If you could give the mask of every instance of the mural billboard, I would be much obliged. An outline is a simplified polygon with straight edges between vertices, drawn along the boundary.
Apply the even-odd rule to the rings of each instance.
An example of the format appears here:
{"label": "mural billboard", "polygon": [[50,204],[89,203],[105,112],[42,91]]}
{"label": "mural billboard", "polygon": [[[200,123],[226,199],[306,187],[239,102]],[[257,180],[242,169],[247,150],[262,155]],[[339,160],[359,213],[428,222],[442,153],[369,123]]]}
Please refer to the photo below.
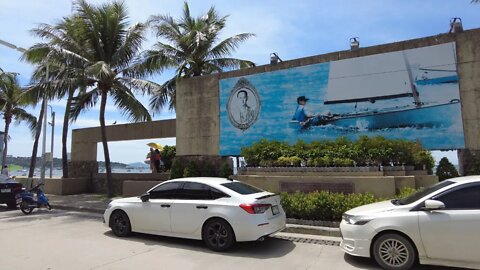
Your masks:
{"label": "mural billboard", "polygon": [[362,135],[413,140],[419,140],[426,149],[436,150],[464,148],[464,140],[454,42],[438,45],[329,62],[252,75],[220,80],[220,155],[239,155],[241,148],[265,138],[295,143],[299,140],[310,141],[333,139],[343,136],[353,140]]}

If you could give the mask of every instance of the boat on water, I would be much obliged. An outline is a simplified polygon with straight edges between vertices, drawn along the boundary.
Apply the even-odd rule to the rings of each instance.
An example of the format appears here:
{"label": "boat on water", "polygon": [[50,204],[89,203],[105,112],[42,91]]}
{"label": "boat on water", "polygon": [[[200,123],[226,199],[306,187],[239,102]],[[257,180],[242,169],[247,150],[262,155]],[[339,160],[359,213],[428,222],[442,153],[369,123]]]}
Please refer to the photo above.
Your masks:
{"label": "boat on water", "polygon": [[426,106],[415,107],[411,106],[407,106],[366,111],[354,113],[337,114],[317,115],[302,123],[293,120],[289,123],[296,128],[307,129],[313,126],[324,126],[331,125],[342,129],[357,130],[372,130],[392,128],[402,128],[406,127],[421,128],[432,128],[447,127],[453,125],[453,120],[444,116],[450,115],[461,109],[460,100],[456,99],[448,103]]}
{"label": "boat on water", "polygon": [[[368,77],[366,76],[350,75],[362,69],[362,62],[356,67],[349,62],[348,66],[343,64],[333,67],[330,72],[337,75],[330,76],[326,97],[324,102],[325,108],[332,105],[347,104],[352,104],[352,112],[342,113],[335,113],[333,108],[327,113],[313,115],[303,122],[292,120],[289,125],[294,129],[305,130],[315,126],[327,126],[341,129],[356,130],[372,130],[409,127],[418,128],[433,128],[448,127],[455,124],[456,118],[447,116],[456,115],[461,109],[460,98],[454,98],[445,101],[425,102],[421,100],[417,86],[435,86],[449,84],[458,84],[458,77],[454,65],[446,65],[441,68],[411,67],[406,52],[400,52],[394,55],[392,54],[382,61],[389,61],[391,66],[396,66],[397,72],[379,72]],[[375,103],[379,101],[398,100],[409,97],[414,102],[403,102],[403,105],[393,106],[391,101],[389,107],[381,108],[378,105],[369,109],[357,110],[357,105],[363,103]],[[357,88],[361,90],[352,90],[353,85]],[[403,63],[403,67],[399,66]]]}

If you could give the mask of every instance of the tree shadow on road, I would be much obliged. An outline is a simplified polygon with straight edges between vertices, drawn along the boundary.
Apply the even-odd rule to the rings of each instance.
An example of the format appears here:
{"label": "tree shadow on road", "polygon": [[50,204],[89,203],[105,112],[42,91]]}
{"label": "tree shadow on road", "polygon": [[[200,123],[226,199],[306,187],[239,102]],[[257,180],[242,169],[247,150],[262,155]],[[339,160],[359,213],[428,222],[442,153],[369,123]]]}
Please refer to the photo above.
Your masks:
{"label": "tree shadow on road", "polygon": [[133,233],[129,238],[118,238],[110,231],[108,231],[103,234],[109,237],[131,241],[139,242],[149,246],[155,246],[159,245],[174,248],[178,248],[198,252],[213,254],[220,256],[235,257],[244,257],[260,259],[266,259],[282,257],[293,251],[296,245],[292,242],[287,240],[268,237],[263,241],[245,242],[238,242],[231,250],[222,253],[213,251],[207,248],[201,240],[195,240],[178,238],[137,233]]}

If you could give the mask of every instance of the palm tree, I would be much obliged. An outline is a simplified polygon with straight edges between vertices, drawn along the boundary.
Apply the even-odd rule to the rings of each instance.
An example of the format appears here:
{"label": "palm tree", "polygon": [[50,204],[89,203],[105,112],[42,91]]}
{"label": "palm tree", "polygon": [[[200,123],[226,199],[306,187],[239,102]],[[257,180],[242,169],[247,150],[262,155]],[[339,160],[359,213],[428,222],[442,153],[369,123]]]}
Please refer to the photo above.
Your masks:
{"label": "palm tree", "polygon": [[25,97],[25,91],[19,86],[16,74],[4,72],[0,69],[0,107],[5,121],[4,138],[3,145],[4,143],[4,148],[2,162],[2,168],[5,166],[8,147],[9,128],[13,119],[15,119],[17,123],[25,121],[33,132],[36,125],[36,118],[32,115],[25,111],[24,107],[30,105],[28,100]]}
{"label": "palm tree", "polygon": [[176,68],[176,75],[164,83],[160,89],[154,92],[150,105],[154,111],[158,111],[168,103],[171,110],[175,108],[176,92],[176,84],[179,79],[186,78],[241,68],[254,66],[254,62],[228,57],[240,44],[255,35],[250,33],[241,33],[218,42],[220,32],[225,28],[227,16],[219,16],[213,6],[203,16],[196,18],[191,17],[189,6],[185,1],[182,18],[176,20],[168,15],[160,15],[152,16],[147,23],[153,27],[158,38],[164,38],[168,43],[160,41],[155,44],[153,49],[146,51],[137,67],[137,72],[150,75],[168,68]]}
{"label": "palm tree", "polygon": [[[51,98],[66,98],[65,112],[64,116],[62,132],[62,164],[63,178],[68,178],[68,168],[67,143],[69,124],[71,120],[70,109],[76,90],[80,91],[84,90],[84,84],[81,77],[76,76],[76,72],[81,71],[83,61],[77,58],[82,58],[79,54],[83,49],[84,43],[82,29],[75,26],[82,22],[78,16],[65,17],[60,23],[53,25],[43,24],[31,30],[32,34],[47,40],[47,43],[40,43],[36,44],[27,50],[23,57],[30,62],[38,65],[34,76],[36,83],[33,88],[37,90],[36,94],[38,98],[43,100],[43,94],[47,89],[42,86],[41,78],[46,62],[49,66],[50,70],[49,89]],[[41,127],[39,126],[37,130],[32,156],[32,161],[36,160],[36,155]],[[39,116],[43,116],[43,106]],[[35,167],[34,162],[31,167]],[[38,124],[41,125],[41,119]]]}
{"label": "palm tree", "polygon": [[128,26],[128,18],[125,5],[119,2],[113,2],[99,6],[92,6],[84,0],[75,1],[76,16],[80,19],[76,24],[77,29],[83,33],[84,46],[76,59],[78,63],[74,66],[79,68],[75,72],[71,72],[75,77],[80,78],[88,87],[86,92],[73,99],[71,114],[73,120],[77,119],[81,111],[95,105],[100,97],[100,109],[99,118],[101,130],[101,135],[104,152],[107,180],[107,187],[108,195],[112,197],[111,165],[105,127],[105,111],[108,95],[112,98],[114,103],[128,119],[135,122],[142,121],[150,121],[151,117],[147,109],[136,98],[134,93],[148,93],[161,86],[146,80],[142,80],[138,73],[131,71],[134,58],[138,56],[144,38],[145,24],[139,23]]}

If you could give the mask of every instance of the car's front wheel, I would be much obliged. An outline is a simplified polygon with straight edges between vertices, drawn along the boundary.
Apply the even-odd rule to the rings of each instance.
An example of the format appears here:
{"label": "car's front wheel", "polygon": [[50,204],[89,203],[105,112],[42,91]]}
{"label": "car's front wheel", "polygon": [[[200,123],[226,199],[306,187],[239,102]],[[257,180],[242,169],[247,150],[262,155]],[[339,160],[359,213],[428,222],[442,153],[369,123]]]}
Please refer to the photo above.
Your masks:
{"label": "car's front wheel", "polygon": [[229,249],[234,245],[235,241],[235,236],[233,230],[228,222],[219,218],[215,218],[210,220],[205,224],[203,228],[202,237],[206,245],[211,249],[215,251],[225,251]]}
{"label": "car's front wheel", "polygon": [[131,232],[131,224],[127,214],[123,211],[119,210],[116,210],[111,214],[110,219],[110,225],[112,230],[115,235],[120,237],[124,237],[128,236]]}
{"label": "car's front wheel", "polygon": [[373,255],[376,261],[383,269],[392,270],[406,270],[412,268],[416,261],[416,254],[415,249],[409,240],[399,234],[389,233],[379,236],[375,241],[373,247]]}

